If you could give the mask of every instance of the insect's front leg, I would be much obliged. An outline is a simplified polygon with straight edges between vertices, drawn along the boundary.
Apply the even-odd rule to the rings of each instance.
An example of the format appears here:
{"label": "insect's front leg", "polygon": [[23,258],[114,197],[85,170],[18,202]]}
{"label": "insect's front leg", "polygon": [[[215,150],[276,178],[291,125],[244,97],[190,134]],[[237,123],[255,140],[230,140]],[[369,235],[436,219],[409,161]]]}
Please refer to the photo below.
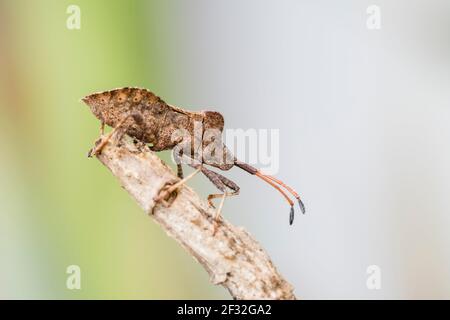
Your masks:
{"label": "insect's front leg", "polygon": [[177,164],[177,174],[178,178],[183,179],[184,175],[183,173],[183,169],[181,164]]}
{"label": "insect's front leg", "polygon": [[100,138],[95,142],[95,146],[88,152],[88,157],[96,156],[96,155],[100,154],[102,150],[110,140],[112,136],[116,133],[117,128],[114,128],[112,131],[105,136],[102,134]]}
{"label": "insect's front leg", "polygon": [[[177,165],[177,175],[181,180],[173,184],[169,184],[163,187],[159,193],[154,199],[156,201],[161,201],[163,204],[168,205],[167,198],[176,190],[184,184],[202,170],[202,166],[200,162],[185,156],[182,148],[178,148],[174,148],[172,153],[173,159]],[[197,165],[193,166],[196,170],[189,175],[183,178],[182,162],[183,163],[191,165],[191,162],[195,162]],[[180,143],[183,141],[181,140],[178,142]]]}
{"label": "insect's front leg", "polygon": [[180,151],[176,148],[174,149],[173,150],[173,159],[175,162],[177,166],[177,174],[178,178],[183,179],[184,175],[183,174],[182,161],[181,163],[182,157],[182,150]]}
{"label": "insect's front leg", "polygon": [[135,123],[139,124],[143,121],[141,115],[137,113],[132,113],[125,117],[104,137],[104,124],[102,121],[101,130],[101,136],[99,140],[97,140],[95,147],[88,152],[88,157],[96,156],[96,155],[100,154],[102,150],[111,139],[115,136],[115,141],[119,141],[125,133],[132,123],[126,123],[131,117],[135,122]]}
{"label": "insect's front leg", "polygon": [[189,180],[194,177],[197,173],[201,171],[201,167],[199,167],[199,168],[189,175],[172,185],[167,185],[163,188],[161,190],[157,196],[153,199],[157,202],[160,201],[164,201],[175,191]]}
{"label": "insect's front leg", "polygon": [[101,121],[100,131],[100,135],[102,136],[104,135],[105,127],[105,122],[103,121]]}

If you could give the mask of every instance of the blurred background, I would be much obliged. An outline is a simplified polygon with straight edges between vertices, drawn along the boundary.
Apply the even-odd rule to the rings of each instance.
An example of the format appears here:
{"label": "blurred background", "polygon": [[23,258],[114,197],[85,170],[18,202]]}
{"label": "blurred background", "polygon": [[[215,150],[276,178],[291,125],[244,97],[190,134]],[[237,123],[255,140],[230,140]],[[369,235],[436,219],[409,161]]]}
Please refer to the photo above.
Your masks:
{"label": "blurred background", "polygon": [[[194,110],[216,109],[225,116],[227,128],[279,129],[280,143],[278,177],[292,184],[301,194],[309,211],[289,228],[286,204],[271,187],[236,169],[227,174],[241,186],[241,195],[226,201],[223,215],[233,223],[244,227],[262,243],[285,278],[294,285],[299,298],[385,299],[450,298],[450,148],[450,72],[450,3],[446,0],[370,1],[360,0],[244,1],[112,1],[0,0],[0,298],[115,299],[229,299],[227,291],[209,284],[207,273],[139,209],[110,173],[96,161],[85,156],[99,134],[99,123],[79,100],[88,93],[126,86],[147,87],[171,104]],[[66,289],[66,267],[77,264],[81,269],[81,290]],[[376,264],[381,272],[381,289],[369,290],[367,267]],[[81,29],[67,28],[69,4],[80,7]],[[215,188],[200,175],[189,184],[206,197]],[[378,5],[380,29],[368,27],[368,6]],[[169,153],[160,153],[163,160],[170,161]]]}

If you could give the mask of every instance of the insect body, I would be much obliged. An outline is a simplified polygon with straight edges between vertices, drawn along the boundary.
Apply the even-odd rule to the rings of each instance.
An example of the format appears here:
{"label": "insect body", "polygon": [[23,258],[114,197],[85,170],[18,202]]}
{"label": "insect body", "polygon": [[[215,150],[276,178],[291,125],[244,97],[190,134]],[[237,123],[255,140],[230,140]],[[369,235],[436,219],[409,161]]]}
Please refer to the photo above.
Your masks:
{"label": "insect body", "polygon": [[[206,164],[224,170],[230,170],[234,165],[264,180],[278,190],[288,202],[291,208],[289,220],[291,225],[294,217],[293,202],[282,188],[293,195],[297,200],[303,213],[305,212],[304,206],[298,195],[293,189],[274,177],[262,173],[255,168],[235,158],[226,146],[222,143],[221,136],[224,126],[224,119],[220,113],[213,111],[202,111],[198,112],[188,111],[168,104],[148,90],[137,88],[121,88],[89,95],[82,99],[101,122],[103,129],[104,124],[116,129],[120,127],[127,134],[145,143],[151,144],[151,150],[158,151],[174,149],[178,167],[178,177],[183,178],[181,163],[185,163],[204,173],[223,194],[213,194],[208,197],[208,201],[212,205],[211,199],[218,197],[238,194],[239,188],[236,184],[222,175],[210,170],[202,165]],[[104,143],[95,148],[94,153],[99,153]],[[232,190],[231,194],[227,192],[227,188]],[[193,160],[183,162],[183,159]]]}

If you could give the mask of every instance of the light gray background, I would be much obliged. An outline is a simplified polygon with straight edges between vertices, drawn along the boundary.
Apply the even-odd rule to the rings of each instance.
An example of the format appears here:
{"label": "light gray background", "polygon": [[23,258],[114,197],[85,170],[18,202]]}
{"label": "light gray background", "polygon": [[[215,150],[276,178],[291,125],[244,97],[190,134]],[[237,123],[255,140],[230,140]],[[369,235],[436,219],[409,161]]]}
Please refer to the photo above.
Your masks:
{"label": "light gray background", "polygon": [[[225,214],[232,222],[244,226],[261,241],[282,273],[294,286],[299,297],[307,298],[450,298],[449,167],[450,110],[449,105],[449,1],[420,1],[204,1],[188,1],[181,7],[174,40],[167,58],[173,66],[171,80],[178,92],[170,98],[172,103],[195,109],[213,108],[225,114],[227,128],[280,129],[280,177],[297,188],[303,197],[309,214],[297,217],[293,227],[288,226],[288,207],[275,191],[259,180],[235,169],[229,174],[242,188],[241,195],[225,203]],[[382,274],[382,290],[368,290],[366,268],[373,264],[380,266]],[[371,3],[381,7],[381,30],[368,30],[366,9]],[[203,181],[194,183],[197,187],[205,185]],[[205,187],[205,194],[214,188]]]}

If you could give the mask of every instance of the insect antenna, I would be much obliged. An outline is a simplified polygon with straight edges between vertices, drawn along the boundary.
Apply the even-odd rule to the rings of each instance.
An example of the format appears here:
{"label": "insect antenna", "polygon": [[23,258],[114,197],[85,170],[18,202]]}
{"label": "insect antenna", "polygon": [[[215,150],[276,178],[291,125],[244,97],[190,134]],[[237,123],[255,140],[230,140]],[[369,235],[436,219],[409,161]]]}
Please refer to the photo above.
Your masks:
{"label": "insect antenna", "polygon": [[259,170],[253,167],[246,163],[242,162],[238,160],[235,160],[235,165],[240,168],[249,173],[257,176],[272,186],[281,193],[286,200],[289,204],[291,208],[290,211],[289,223],[292,225],[294,218],[294,213],[293,202],[280,186],[284,187],[290,193],[296,198],[299,204],[301,210],[304,215],[305,211],[305,207],[298,194],[290,187],[281,181],[269,175],[262,174]]}
{"label": "insect antenna", "polygon": [[263,175],[273,181],[282,186],[290,192],[297,200],[300,208],[303,214],[306,212],[304,204],[300,198],[300,197],[296,191],[291,187],[285,184],[285,183],[278,179],[272,176],[268,175]]}

